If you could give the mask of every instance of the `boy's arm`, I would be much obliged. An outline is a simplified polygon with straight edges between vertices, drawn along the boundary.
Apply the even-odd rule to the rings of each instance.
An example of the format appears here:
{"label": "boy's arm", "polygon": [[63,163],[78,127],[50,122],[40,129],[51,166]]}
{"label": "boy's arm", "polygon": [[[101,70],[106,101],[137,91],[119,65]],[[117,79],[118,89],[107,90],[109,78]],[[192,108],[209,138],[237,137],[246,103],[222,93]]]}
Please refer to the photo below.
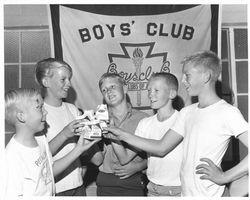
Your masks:
{"label": "boy's arm", "polygon": [[134,160],[134,159],[137,154],[138,150],[134,149],[133,151],[132,149],[133,147],[131,146],[130,148],[126,148],[120,141],[111,139],[111,143],[115,153],[121,165],[122,166],[118,166],[114,167],[114,171],[115,175],[119,176],[121,180],[129,177],[138,172],[143,170],[147,168],[147,159],[139,160]]}
{"label": "boy's arm", "polygon": [[66,155],[60,159],[56,160],[53,165],[53,173],[55,177],[65,170],[72,162],[80,156],[83,152],[87,150],[93,145],[99,141],[101,140],[97,140],[89,141],[84,139],[82,134],[79,138],[79,139],[75,148]]}
{"label": "boy's arm", "polygon": [[103,153],[100,149],[97,144],[96,144],[92,146],[91,150],[93,153],[91,155],[90,162],[97,166],[99,166],[103,163],[103,159],[104,159]]}
{"label": "boy's arm", "polygon": [[138,172],[142,171],[147,168],[147,159],[145,159],[138,161],[134,161],[134,160],[125,165],[121,166],[118,166],[114,167],[114,174],[118,176],[119,176],[120,179],[125,179],[129,177]]}
{"label": "boy's arm", "polygon": [[64,127],[64,129],[60,132],[50,141],[49,142],[49,147],[52,154],[53,157],[57,152],[58,150],[65,141],[72,137],[78,132],[79,132],[77,128],[81,127],[82,125],[78,122],[81,122],[81,120],[73,120],[73,121],[68,124],[68,125]]}
{"label": "boy's arm", "polygon": [[92,157],[90,161],[92,161],[90,162],[97,166],[100,166],[103,162],[104,157],[102,152],[98,151],[100,152],[96,152],[93,157]]}
{"label": "boy's arm", "polygon": [[115,153],[121,165],[125,165],[129,163],[137,154],[136,152],[131,150],[124,147],[121,141],[115,140],[111,140],[111,143]]}
{"label": "boy's arm", "polygon": [[122,140],[133,146],[146,152],[151,153],[155,155],[163,157],[171,151],[183,140],[183,136],[182,136],[176,132],[171,129],[163,136],[161,140],[146,139],[132,134],[127,133],[118,128],[114,127],[108,127],[104,129],[114,134],[119,140]]}
{"label": "boy's arm", "polygon": [[[209,159],[207,158],[201,158],[201,162],[202,161],[206,162],[206,164],[201,164],[196,167],[196,173],[198,174],[202,174],[201,179],[207,179],[219,185],[223,185],[227,183],[229,183],[238,179],[247,174],[248,174],[248,154],[244,159],[240,161],[237,165],[230,169],[224,172]],[[239,135],[238,139],[247,147],[248,147],[248,136],[247,132],[245,132],[240,135]]]}

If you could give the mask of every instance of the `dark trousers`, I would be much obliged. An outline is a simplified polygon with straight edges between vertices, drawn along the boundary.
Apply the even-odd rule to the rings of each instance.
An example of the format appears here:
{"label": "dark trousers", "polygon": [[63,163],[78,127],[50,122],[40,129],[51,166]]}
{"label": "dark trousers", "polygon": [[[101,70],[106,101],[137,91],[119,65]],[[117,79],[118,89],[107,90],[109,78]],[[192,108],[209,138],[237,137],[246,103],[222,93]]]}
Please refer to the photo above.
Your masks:
{"label": "dark trousers", "polygon": [[57,193],[56,192],[56,196],[86,196],[86,189],[84,185],[80,186],[80,187],[65,191]]}
{"label": "dark trousers", "polygon": [[99,172],[96,182],[97,186],[97,196],[146,196],[145,189],[145,184],[144,177],[145,175],[141,173],[138,173],[132,176],[125,179],[121,179],[117,176],[113,174],[109,173],[107,173]]}

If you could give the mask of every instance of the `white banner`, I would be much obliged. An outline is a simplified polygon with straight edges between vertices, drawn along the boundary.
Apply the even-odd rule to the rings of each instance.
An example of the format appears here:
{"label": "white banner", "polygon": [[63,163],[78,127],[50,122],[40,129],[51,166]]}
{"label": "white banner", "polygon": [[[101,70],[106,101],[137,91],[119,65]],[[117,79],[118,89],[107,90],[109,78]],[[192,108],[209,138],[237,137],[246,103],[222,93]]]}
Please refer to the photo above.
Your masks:
{"label": "white banner", "polygon": [[98,104],[102,103],[102,96],[98,87],[98,81],[102,74],[106,72],[117,72],[125,79],[128,85],[129,95],[133,106],[144,108],[149,106],[146,87],[150,76],[154,72],[170,72],[176,75],[180,83],[179,94],[185,104],[190,104],[190,99],[181,83],[182,75],[182,69],[181,60],[187,55],[200,50],[210,49],[211,41],[211,5],[200,5],[181,11],[164,14],[132,16],[119,16],[96,14],[64,6],[59,6],[59,12],[62,54],[64,59],[73,69],[73,73],[72,84],[75,91],[74,102],[77,106],[83,109],[95,109]]}

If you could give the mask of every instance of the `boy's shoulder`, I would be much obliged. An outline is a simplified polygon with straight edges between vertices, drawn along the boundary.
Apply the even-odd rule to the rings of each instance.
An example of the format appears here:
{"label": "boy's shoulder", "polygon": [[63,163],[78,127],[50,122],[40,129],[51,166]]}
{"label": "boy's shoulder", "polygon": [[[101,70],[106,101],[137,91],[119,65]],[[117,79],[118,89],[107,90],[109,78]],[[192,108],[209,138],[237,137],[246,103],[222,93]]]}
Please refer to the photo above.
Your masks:
{"label": "boy's shoulder", "polygon": [[[238,110],[238,108],[226,102],[225,100],[221,99],[221,100],[214,104],[210,106],[209,105],[209,109],[220,111],[221,115],[224,112],[233,112]],[[198,106],[199,103],[197,102],[198,103],[194,103],[190,105],[188,105],[184,107],[180,110],[180,113],[186,113],[191,112],[199,107]]]}
{"label": "boy's shoulder", "polygon": [[12,146],[15,146],[15,140],[13,135],[12,138],[10,140],[7,144],[5,148],[5,152],[8,152],[9,150],[10,148],[11,150]]}
{"label": "boy's shoulder", "polygon": [[5,162],[6,166],[12,165],[19,166],[19,167],[21,159],[20,156],[22,153],[22,152],[17,144],[17,143],[12,137],[11,139],[7,145],[6,144],[4,155]]}
{"label": "boy's shoulder", "polygon": [[179,111],[178,110],[174,110],[174,112],[171,116],[171,117],[168,118],[163,121],[160,122],[157,117],[157,113],[153,115],[149,115],[149,116],[144,118],[140,120],[140,125],[142,126],[155,125],[155,123],[159,123],[164,124],[166,125],[172,121],[174,121],[178,118],[179,114]]}
{"label": "boy's shoulder", "polygon": [[181,113],[190,111],[198,107],[198,102],[196,103],[192,103],[194,104],[187,105],[180,110],[179,112]]}
{"label": "boy's shoulder", "polygon": [[218,110],[219,110],[221,114],[225,114],[226,116],[231,117],[228,115],[232,115],[237,113],[241,113],[238,107],[235,106],[230,104],[224,100],[221,100],[218,105]]}
{"label": "boy's shoulder", "polygon": [[79,112],[79,110],[74,104],[66,102],[63,102],[64,106],[69,109],[71,113],[77,116]]}
{"label": "boy's shoulder", "polygon": [[22,144],[18,143],[14,137],[15,136],[13,136],[8,143],[5,148],[5,155],[7,160],[10,159],[18,160],[19,158],[19,156],[22,151]]}
{"label": "boy's shoulder", "polygon": [[148,115],[142,119],[141,119],[140,123],[148,123],[155,119],[157,115],[158,114],[155,114],[151,116],[149,115]]}
{"label": "boy's shoulder", "polygon": [[[26,148],[25,147],[25,146],[17,141],[14,136],[16,135],[13,135],[7,145],[6,144],[5,150],[6,150],[10,149],[14,147],[14,149]],[[45,135],[43,134],[39,135],[34,136],[34,138],[35,138],[37,142],[42,143],[47,143],[47,140]]]}
{"label": "boy's shoulder", "polygon": [[77,109],[77,108],[74,104],[66,102],[63,102],[63,104],[67,107],[71,109]]}
{"label": "boy's shoulder", "polygon": [[134,109],[133,107],[132,111],[132,115],[137,116],[141,118],[145,118],[151,116],[145,112],[141,111],[142,110]]}

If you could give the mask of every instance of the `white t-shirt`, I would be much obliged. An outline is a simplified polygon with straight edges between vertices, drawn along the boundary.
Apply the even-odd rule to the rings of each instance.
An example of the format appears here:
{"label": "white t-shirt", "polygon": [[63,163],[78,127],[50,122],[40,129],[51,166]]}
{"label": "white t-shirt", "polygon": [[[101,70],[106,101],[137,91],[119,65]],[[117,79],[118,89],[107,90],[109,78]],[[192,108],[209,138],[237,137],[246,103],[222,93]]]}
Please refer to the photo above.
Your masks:
{"label": "white t-shirt", "polygon": [[[48,113],[46,119],[47,122],[49,126],[47,134],[47,137],[48,141],[52,140],[63,128],[71,122],[80,114],[78,109],[72,104],[64,102],[63,102],[61,106],[60,107],[56,107],[48,105],[49,104],[44,103],[44,107]],[[79,159],[76,159],[70,166],[66,168],[66,170],[57,176],[57,179],[61,179],[60,180],[56,182],[56,193],[62,192],[65,191],[76,188],[82,185],[83,183],[82,177],[83,173],[83,170]],[[54,160],[58,160],[66,155],[76,146],[76,142],[74,138],[72,138],[68,140],[66,145],[55,155],[53,157]]]}
{"label": "white t-shirt", "polygon": [[196,169],[195,169],[198,164],[205,163],[200,161],[200,158],[210,158],[216,165],[220,166],[223,157],[227,149],[231,135],[236,137],[248,130],[248,124],[244,119],[238,108],[234,107],[223,100],[221,100],[216,103],[205,108],[198,108],[198,103],[186,107],[181,110],[178,118],[172,129],[184,137],[183,144],[183,158],[181,170],[182,196],[221,196],[224,190],[224,186],[220,186],[208,180],[201,180],[199,175],[195,173]]}
{"label": "white t-shirt", "polygon": [[52,158],[51,154],[49,150],[47,139],[43,136],[39,136],[35,137],[39,146],[33,148],[27,147],[17,142],[13,136],[10,141],[6,147],[5,152],[5,174],[4,172],[5,179],[4,183],[5,187],[4,192],[6,197],[25,196],[53,196],[55,192],[55,187],[52,168]]}
{"label": "white t-shirt", "polygon": [[[182,142],[172,151],[164,157],[158,157],[150,155],[148,157],[147,178],[152,182],[159,185],[168,186],[180,186],[181,184],[179,175],[180,171],[182,155]],[[137,130],[136,128],[135,134],[141,137],[152,139],[160,140],[165,134],[169,130],[176,120],[178,116],[178,112],[179,111],[175,110],[174,114],[169,118],[161,123],[157,118],[157,113],[153,116],[146,118],[142,119],[138,125]]]}

